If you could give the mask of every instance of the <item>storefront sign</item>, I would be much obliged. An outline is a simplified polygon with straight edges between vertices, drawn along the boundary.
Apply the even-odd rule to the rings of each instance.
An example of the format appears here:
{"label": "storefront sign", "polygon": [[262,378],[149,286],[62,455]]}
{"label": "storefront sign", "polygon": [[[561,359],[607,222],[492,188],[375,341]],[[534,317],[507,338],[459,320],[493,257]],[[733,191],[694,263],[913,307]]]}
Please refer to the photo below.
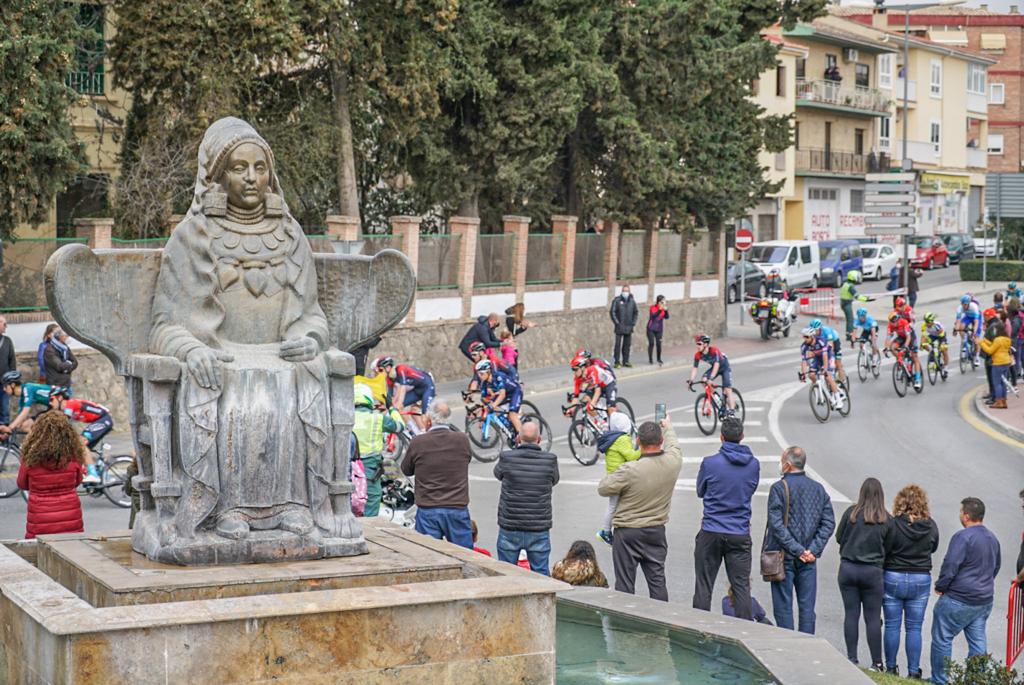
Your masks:
{"label": "storefront sign", "polygon": [[923,172],[920,178],[920,191],[924,193],[945,194],[957,192],[969,192],[970,188],[970,181],[969,176],[961,176],[939,173]]}

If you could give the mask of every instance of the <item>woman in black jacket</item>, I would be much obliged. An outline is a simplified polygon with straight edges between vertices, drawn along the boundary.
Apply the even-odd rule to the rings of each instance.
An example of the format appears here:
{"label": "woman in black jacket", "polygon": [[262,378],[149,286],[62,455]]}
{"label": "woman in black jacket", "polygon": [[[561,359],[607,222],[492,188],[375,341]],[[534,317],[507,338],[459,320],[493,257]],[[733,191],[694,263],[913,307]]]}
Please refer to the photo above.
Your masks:
{"label": "woman in black jacket", "polygon": [[58,328],[52,334],[48,345],[43,353],[44,365],[44,374],[46,383],[52,386],[71,386],[71,374],[77,368],[78,363],[68,344],[68,335],[62,330]]}
{"label": "woman in black jacket", "polygon": [[863,608],[867,639],[872,663],[870,671],[883,671],[882,656],[881,613],[884,592],[883,567],[885,556],[884,542],[891,518],[885,508],[883,488],[876,478],[867,478],[862,485],[857,503],[847,509],[839,520],[836,537],[840,547],[839,587],[844,606],[844,635],[849,661],[858,664],[859,619]]}
{"label": "woman in black jacket", "polygon": [[922,628],[931,587],[932,556],[938,547],[939,535],[937,525],[931,517],[926,493],[919,486],[911,484],[903,488],[895,498],[892,519],[885,540],[884,583],[884,653],[887,672],[898,673],[897,658],[899,649],[901,616],[905,622],[908,677],[921,679],[920,658],[922,647]]}

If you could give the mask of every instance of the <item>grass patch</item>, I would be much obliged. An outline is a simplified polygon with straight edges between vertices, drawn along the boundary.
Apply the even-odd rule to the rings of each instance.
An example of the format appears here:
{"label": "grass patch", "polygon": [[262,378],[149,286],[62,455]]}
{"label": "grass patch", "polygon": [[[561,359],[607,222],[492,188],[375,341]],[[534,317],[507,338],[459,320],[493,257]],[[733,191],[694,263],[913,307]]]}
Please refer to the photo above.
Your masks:
{"label": "grass patch", "polygon": [[866,675],[875,683],[879,685],[904,685],[912,683],[919,683],[926,682],[928,681],[915,680],[899,677],[889,674],[873,672],[870,672],[865,669],[863,669]]}

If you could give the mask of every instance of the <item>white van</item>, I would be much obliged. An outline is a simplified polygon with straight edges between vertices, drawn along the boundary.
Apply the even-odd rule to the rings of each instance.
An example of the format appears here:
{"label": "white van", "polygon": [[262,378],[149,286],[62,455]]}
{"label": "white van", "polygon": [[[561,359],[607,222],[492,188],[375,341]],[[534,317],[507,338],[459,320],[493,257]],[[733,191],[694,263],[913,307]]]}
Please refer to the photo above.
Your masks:
{"label": "white van", "polygon": [[753,244],[746,255],[746,259],[757,265],[766,275],[776,268],[789,287],[807,287],[816,288],[820,281],[820,254],[817,242],[802,240],[776,240]]}

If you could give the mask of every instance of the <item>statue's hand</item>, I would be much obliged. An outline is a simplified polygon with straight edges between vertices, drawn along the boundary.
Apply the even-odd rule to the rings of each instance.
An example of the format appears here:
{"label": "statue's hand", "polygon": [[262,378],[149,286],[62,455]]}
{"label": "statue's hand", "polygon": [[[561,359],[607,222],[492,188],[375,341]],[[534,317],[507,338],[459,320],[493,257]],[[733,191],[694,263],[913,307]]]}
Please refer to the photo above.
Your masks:
{"label": "statue's hand", "polygon": [[282,343],[279,352],[281,358],[293,362],[303,362],[311,360],[315,358],[319,350],[319,346],[315,339],[308,336],[287,340]]}
{"label": "statue's hand", "polygon": [[224,352],[218,351],[208,347],[201,347],[193,350],[187,355],[186,362],[190,372],[200,386],[209,389],[218,390],[221,385],[220,367],[222,362],[230,362],[234,359],[232,355]]}

